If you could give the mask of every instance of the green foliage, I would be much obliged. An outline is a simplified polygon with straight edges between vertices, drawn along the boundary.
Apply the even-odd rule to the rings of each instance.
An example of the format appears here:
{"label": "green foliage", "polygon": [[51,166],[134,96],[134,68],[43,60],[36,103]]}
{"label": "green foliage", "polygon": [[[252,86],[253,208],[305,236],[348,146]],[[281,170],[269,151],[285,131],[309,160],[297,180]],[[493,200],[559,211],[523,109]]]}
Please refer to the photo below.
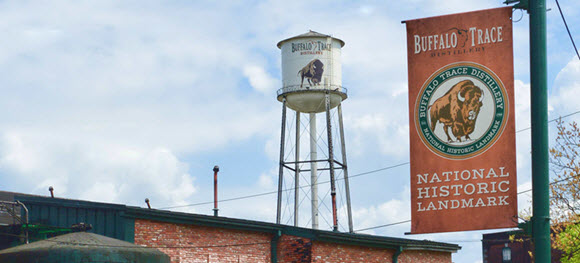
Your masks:
{"label": "green foliage", "polygon": [[555,243],[560,245],[560,249],[564,252],[564,256],[561,260],[561,262],[566,263],[580,263],[580,224],[574,224],[569,226],[557,235]]}
{"label": "green foliage", "polygon": [[554,147],[550,149],[551,159],[551,169],[554,173],[554,179],[551,185],[551,213],[553,234],[552,235],[553,247],[562,250],[564,253],[563,262],[580,262],[580,129],[574,121],[566,126],[560,119],[557,124],[558,134]]}

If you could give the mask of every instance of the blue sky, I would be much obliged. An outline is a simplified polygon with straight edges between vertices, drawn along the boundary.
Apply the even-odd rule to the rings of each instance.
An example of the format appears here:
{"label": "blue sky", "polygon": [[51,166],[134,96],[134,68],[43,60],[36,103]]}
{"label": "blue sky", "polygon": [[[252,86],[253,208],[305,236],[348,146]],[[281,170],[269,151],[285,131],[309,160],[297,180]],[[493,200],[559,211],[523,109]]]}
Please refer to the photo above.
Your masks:
{"label": "blue sky", "polygon": [[[0,44],[0,110],[4,113],[0,119],[0,190],[47,195],[49,185],[61,197],[145,206],[143,199],[150,198],[153,207],[183,206],[212,200],[212,167],[220,165],[220,198],[231,198],[276,190],[280,134],[281,105],[276,99],[276,90],[281,87],[280,51],[276,46],[277,41],[313,30],[338,37],[347,43],[342,51],[343,85],[348,88],[349,96],[343,107],[350,176],[408,162],[409,158],[408,133],[406,42],[404,20],[503,6],[501,1],[291,1],[52,1],[0,1],[0,30],[3,34]],[[351,184],[355,230],[410,219],[409,188],[409,166],[401,166],[353,178]],[[554,1],[548,0],[548,54],[550,119],[580,110],[577,99],[580,94],[580,63],[571,45]],[[529,79],[528,14],[514,10],[514,34],[516,131],[529,127]],[[275,221],[275,194],[220,204],[220,215],[266,221]],[[453,256],[455,262],[481,262],[481,230],[405,237],[458,243],[464,248]],[[518,191],[530,189],[530,130],[517,133],[518,167]],[[580,2],[561,0],[561,4],[576,42],[580,40]],[[410,223],[363,232],[378,235],[401,236],[410,230]],[[211,214],[211,205],[181,207],[175,210]],[[529,195],[519,195],[520,209],[529,205]],[[566,119],[578,121],[580,114]]]}

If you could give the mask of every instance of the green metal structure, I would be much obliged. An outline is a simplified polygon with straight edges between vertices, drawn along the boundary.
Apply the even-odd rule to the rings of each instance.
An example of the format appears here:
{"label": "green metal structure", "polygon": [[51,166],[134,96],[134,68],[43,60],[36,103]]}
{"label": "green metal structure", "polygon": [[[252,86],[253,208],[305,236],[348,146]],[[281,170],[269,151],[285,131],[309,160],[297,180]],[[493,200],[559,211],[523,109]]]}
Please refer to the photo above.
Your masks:
{"label": "green metal structure", "polygon": [[546,44],[546,5],[545,0],[529,0],[530,27],[530,67],[531,89],[531,118],[532,158],[532,188],[533,206],[532,231],[534,246],[534,256],[535,262],[551,262],[550,222],[549,211],[549,157],[548,134],[548,124],[547,67]]}
{"label": "green metal structure", "polygon": [[[64,229],[69,229],[73,224],[82,223],[90,224],[94,227],[90,232],[117,239],[132,242],[134,238],[134,228],[132,219],[125,217],[126,206],[122,205],[91,202],[58,198],[50,198],[35,196],[24,196],[15,196],[15,199],[25,203],[29,211],[29,220],[31,227],[41,230],[49,235],[45,237],[55,236],[48,233],[52,230],[55,231],[59,228]],[[57,230],[61,232],[64,230]]]}
{"label": "green metal structure", "polygon": [[524,9],[528,11],[530,18],[529,26],[530,34],[530,70],[531,92],[531,128],[532,150],[532,201],[533,213],[531,221],[532,237],[534,245],[534,258],[535,262],[551,262],[550,218],[549,183],[549,155],[548,132],[548,114],[547,75],[546,12],[546,0],[506,0],[505,4],[517,3],[514,8]]}

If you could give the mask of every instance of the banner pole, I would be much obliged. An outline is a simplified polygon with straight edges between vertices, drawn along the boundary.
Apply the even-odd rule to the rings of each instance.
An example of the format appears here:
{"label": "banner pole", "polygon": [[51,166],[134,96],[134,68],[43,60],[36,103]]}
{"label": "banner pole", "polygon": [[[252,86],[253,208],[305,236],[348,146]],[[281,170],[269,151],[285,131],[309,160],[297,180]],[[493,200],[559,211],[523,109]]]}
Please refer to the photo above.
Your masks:
{"label": "banner pole", "polygon": [[534,258],[535,262],[551,262],[550,222],[549,213],[549,155],[548,142],[547,79],[546,34],[546,5],[545,0],[530,0],[528,9],[530,17],[530,69],[531,91],[531,121],[532,159],[532,186],[533,190],[532,194],[533,202],[532,231],[532,237],[534,244]]}

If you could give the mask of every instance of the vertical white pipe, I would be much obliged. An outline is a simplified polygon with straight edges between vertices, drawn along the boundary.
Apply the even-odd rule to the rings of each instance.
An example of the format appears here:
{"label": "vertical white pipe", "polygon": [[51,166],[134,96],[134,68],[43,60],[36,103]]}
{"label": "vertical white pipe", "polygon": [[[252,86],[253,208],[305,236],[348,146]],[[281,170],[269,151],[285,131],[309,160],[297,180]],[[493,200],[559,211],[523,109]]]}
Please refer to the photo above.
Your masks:
{"label": "vertical white pipe", "polygon": [[299,181],[300,173],[300,167],[298,162],[300,159],[300,135],[301,127],[300,116],[300,112],[296,110],[296,127],[295,140],[296,144],[295,149],[295,172],[294,176],[295,181],[294,190],[294,226],[299,227],[299,190],[300,185]]}
{"label": "vertical white pipe", "polygon": [[317,140],[316,117],[316,113],[310,113],[310,148],[311,170],[311,189],[312,211],[312,229],[318,229],[318,198],[317,175],[317,162],[316,164],[317,156]]}

